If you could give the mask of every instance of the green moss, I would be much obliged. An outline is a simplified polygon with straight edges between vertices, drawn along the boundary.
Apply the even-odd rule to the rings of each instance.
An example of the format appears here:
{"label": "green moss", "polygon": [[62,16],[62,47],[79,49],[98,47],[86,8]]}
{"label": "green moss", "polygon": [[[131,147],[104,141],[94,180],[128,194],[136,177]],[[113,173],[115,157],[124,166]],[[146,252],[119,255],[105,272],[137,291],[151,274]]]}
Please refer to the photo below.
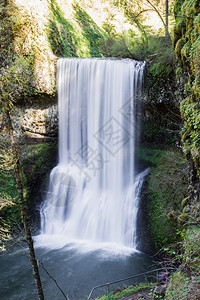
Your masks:
{"label": "green moss", "polygon": [[175,28],[176,26],[177,31],[179,32],[182,37],[183,33],[184,35],[186,31],[186,20],[184,18],[180,18],[176,23]]}
{"label": "green moss", "polygon": [[149,227],[154,245],[157,251],[164,247],[165,247],[172,243],[177,241],[177,236],[175,233],[178,227],[177,217],[181,208],[181,201],[186,198],[187,194],[188,177],[187,170],[187,162],[180,150],[176,149],[167,151],[144,148],[140,148],[138,152],[138,157],[141,163],[152,166],[152,168],[147,178],[144,189],[147,206],[145,210],[149,220]]}
{"label": "green moss", "polygon": [[[13,166],[12,165],[12,157],[10,153],[9,152],[9,147],[6,142],[3,146],[1,144],[0,157],[0,223],[1,229],[9,228],[11,229],[18,224],[20,225],[20,212],[18,200],[18,194]],[[11,206],[10,204],[11,201]]]}
{"label": "green moss", "polygon": [[193,9],[195,14],[196,14],[200,13],[200,4],[199,0],[195,0],[193,4]]}
{"label": "green moss", "polygon": [[184,151],[187,157],[188,156],[192,156],[193,159],[196,165],[198,173],[200,177],[199,161],[199,157],[200,137],[200,118],[199,114],[200,108],[200,104],[198,103],[190,103],[188,99],[185,99],[181,104],[181,110],[183,118],[186,120],[184,125],[182,129],[182,139],[184,146]]}
{"label": "green moss", "polygon": [[199,35],[193,44],[190,52],[190,56],[191,66],[193,73],[195,77],[194,83],[193,86],[193,92],[196,97],[197,100],[197,102],[200,96],[200,37]]}
{"label": "green moss", "polygon": [[101,57],[102,55],[101,51],[100,50],[100,40],[104,38],[106,35],[104,31],[97,26],[97,25],[92,19],[86,12],[83,8],[81,8],[77,3],[73,5],[73,6],[75,13],[74,15],[79,24],[82,29],[83,33],[83,37],[87,40],[87,45],[89,49],[90,55],[92,57]]}
{"label": "green moss", "polygon": [[179,0],[175,0],[174,5],[174,14],[175,16],[180,15],[181,11],[182,3],[183,2]]}
{"label": "green moss", "polygon": [[3,228],[5,228],[3,224],[4,222],[6,225],[6,227],[10,227],[12,229],[16,224],[20,225],[20,218],[21,220],[20,210],[18,202],[18,191],[17,191],[15,178],[13,169],[6,172],[1,172],[0,177],[0,198],[3,199],[9,199],[15,204],[13,205],[7,205],[1,210],[0,215],[0,223]]}
{"label": "green moss", "polygon": [[107,35],[104,31],[98,27],[91,17],[87,14],[85,10],[76,3],[73,5],[74,13],[74,18],[77,23],[66,20],[63,12],[56,1],[57,0],[51,0],[50,2],[51,20],[50,18],[47,31],[48,39],[51,49],[56,56],[65,57],[97,57],[102,56],[100,49],[100,41]]}
{"label": "green moss", "polygon": [[193,42],[193,31],[194,33],[193,28],[190,28],[187,32],[186,30],[185,36],[186,40],[189,40],[192,44]]}
{"label": "green moss", "polygon": [[154,166],[158,165],[160,161],[162,156],[163,150],[153,149],[146,148],[142,147],[143,148],[140,147],[136,148],[136,153],[137,159],[140,163],[145,164],[149,166]]}
{"label": "green moss", "polygon": [[[198,176],[200,176],[200,157],[199,153],[200,141],[200,133],[199,135],[200,127],[199,120],[200,108],[199,104],[200,94],[200,35],[199,37],[200,29],[200,2],[197,0],[185,0],[183,3],[176,1],[175,5],[179,10],[181,5],[182,14],[186,16],[186,31],[181,31],[181,37],[178,41],[175,36],[174,43],[175,49],[177,57],[180,61],[185,71],[189,74],[188,81],[185,86],[185,94],[187,98],[182,101],[181,106],[181,112],[184,123],[182,130],[182,140],[186,157],[193,160]],[[180,31],[177,32],[177,28],[179,28],[179,24],[180,20],[177,17],[175,28],[174,30],[178,37],[180,36]]]}
{"label": "green moss", "polygon": [[195,13],[193,14],[198,14],[200,11],[200,5],[199,0],[185,0],[183,4],[182,9],[183,11],[187,10],[187,13],[190,14]]}
{"label": "green moss", "polygon": [[[21,163],[24,174],[24,184],[29,193],[34,188],[35,184],[39,185],[38,180],[44,182],[47,180],[50,170],[55,163],[57,159],[57,143],[42,143],[44,144],[28,145],[23,145],[20,149]],[[14,231],[20,226],[21,222],[21,216],[20,209],[18,201],[18,192],[16,186],[16,182],[14,174],[14,170],[12,168],[7,170],[5,166],[3,166],[3,158],[1,158],[1,165],[3,168],[0,173],[0,198],[12,200],[15,205],[5,205],[0,212],[0,223],[3,228],[9,228]],[[28,203],[30,200],[27,196],[27,191],[26,196]]]}
{"label": "green moss", "polygon": [[194,11],[193,12],[193,7],[195,7],[196,3],[198,0],[185,0],[183,3],[182,7],[182,11],[185,12],[187,10],[188,15],[189,13],[193,13]]}
{"label": "green moss", "polygon": [[177,36],[176,41],[178,41],[178,39],[179,39],[185,34],[186,30],[186,20],[183,18],[178,18],[176,24],[174,28],[174,32],[175,32]]}
{"label": "green moss", "polygon": [[25,98],[27,98],[31,95],[35,94],[34,79],[33,68],[32,61],[28,58],[7,52],[7,58],[3,61],[6,65],[6,69],[5,67],[0,68],[0,74],[1,72],[0,80],[0,84],[2,92],[0,96],[0,105],[4,106],[4,108],[10,103],[9,105],[15,104],[21,101]]}
{"label": "green moss", "polygon": [[188,59],[190,56],[190,50],[192,45],[190,41],[187,41],[184,45],[181,50],[181,58],[184,65],[188,63],[189,65],[189,61]]}
{"label": "green moss", "polygon": [[[166,246],[176,241],[178,237],[174,234],[178,227],[176,216],[180,208],[182,199],[186,197],[187,193],[187,174],[186,161],[181,153],[176,151],[161,151],[160,154],[160,158],[150,173],[147,179],[147,189],[148,207],[150,222],[150,227],[152,235],[156,250]],[[171,214],[173,210],[173,218],[168,218]]]}
{"label": "green moss", "polygon": [[50,46],[53,52],[56,56],[67,57],[76,57],[77,55],[76,51],[77,49],[77,45],[76,32],[72,24],[66,20],[63,13],[55,0],[51,0],[50,3],[51,18],[49,21],[48,29],[47,30],[47,34]]}
{"label": "green moss", "polygon": [[178,59],[179,58],[181,61],[181,51],[184,46],[186,42],[186,39],[183,37],[181,38],[177,41],[175,48],[175,52]]}
{"label": "green moss", "polygon": [[31,188],[31,187],[38,178],[42,178],[43,176],[43,180],[47,179],[44,177],[48,176],[49,172],[54,164],[56,163],[57,159],[57,143],[41,143],[43,144],[29,145],[24,145],[21,152],[21,159],[22,167],[26,176],[28,183],[29,187]]}

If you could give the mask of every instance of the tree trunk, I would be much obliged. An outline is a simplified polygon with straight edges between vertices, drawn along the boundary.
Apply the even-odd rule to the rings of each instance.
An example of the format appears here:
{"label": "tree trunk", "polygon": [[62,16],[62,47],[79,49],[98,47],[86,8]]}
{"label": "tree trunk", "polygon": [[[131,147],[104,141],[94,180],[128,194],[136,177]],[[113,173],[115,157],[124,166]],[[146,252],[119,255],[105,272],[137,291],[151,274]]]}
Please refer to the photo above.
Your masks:
{"label": "tree trunk", "polygon": [[29,222],[29,218],[28,211],[25,199],[24,200],[23,189],[23,176],[22,171],[20,166],[19,155],[16,145],[15,139],[13,131],[12,122],[10,116],[9,110],[7,109],[6,108],[7,126],[8,130],[11,141],[11,148],[13,157],[14,165],[14,169],[17,187],[19,199],[21,214],[23,221],[25,231],[26,235],[26,240],[29,248],[30,260],[32,265],[34,277],[36,282],[37,289],[38,295],[40,300],[44,300],[44,296],[40,277],[39,272],[37,261],[35,254],[31,232]]}
{"label": "tree trunk", "polygon": [[168,0],[166,0],[166,14],[165,29],[165,38],[167,39],[169,37],[168,24],[168,14],[169,16],[168,7]]}

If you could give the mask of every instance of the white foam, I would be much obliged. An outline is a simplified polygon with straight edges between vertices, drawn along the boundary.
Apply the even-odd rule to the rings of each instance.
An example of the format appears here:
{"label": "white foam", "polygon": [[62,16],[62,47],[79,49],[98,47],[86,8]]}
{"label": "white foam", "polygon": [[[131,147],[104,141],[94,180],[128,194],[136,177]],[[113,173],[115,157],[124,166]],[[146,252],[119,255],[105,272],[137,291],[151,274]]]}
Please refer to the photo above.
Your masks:
{"label": "white foam", "polygon": [[104,242],[92,242],[88,240],[79,240],[69,239],[65,237],[57,235],[50,235],[42,234],[44,235],[39,235],[34,237],[34,244],[36,248],[44,248],[48,250],[61,250],[61,249],[65,251],[73,250],[81,254],[98,252],[98,255],[103,258],[114,256],[124,256],[131,255],[134,253],[140,252],[133,248],[128,247],[121,244],[116,243]]}

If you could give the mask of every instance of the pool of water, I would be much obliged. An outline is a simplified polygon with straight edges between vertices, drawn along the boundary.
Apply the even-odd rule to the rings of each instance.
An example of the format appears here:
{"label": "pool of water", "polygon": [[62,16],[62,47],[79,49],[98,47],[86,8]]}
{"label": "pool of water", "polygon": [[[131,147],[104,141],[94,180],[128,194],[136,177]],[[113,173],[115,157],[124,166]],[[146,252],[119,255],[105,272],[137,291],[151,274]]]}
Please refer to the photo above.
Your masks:
{"label": "pool of water", "polygon": [[[80,241],[70,242],[66,244],[62,241],[58,242],[39,237],[39,243],[36,237],[36,245],[39,244],[41,246],[36,246],[36,253],[38,260],[42,262],[45,268],[56,281],[64,292],[68,296],[70,300],[86,299],[89,294],[91,289],[95,286],[147,271],[152,267],[152,260],[149,256],[129,248],[120,247],[117,245],[105,243],[105,244],[96,245]],[[31,267],[28,256],[28,249],[21,246],[11,253],[0,256],[0,289],[1,293],[0,300],[30,300],[37,299],[37,293]],[[64,299],[63,295],[56,286],[54,281],[47,275],[40,264],[40,271],[42,283],[44,291],[45,299],[50,300]],[[102,288],[93,293],[93,297],[106,293],[106,288]],[[119,286],[123,286],[123,284],[133,283],[133,280],[123,282],[116,285],[111,285],[111,289],[115,289]],[[141,277],[135,281],[142,281],[145,279]]]}

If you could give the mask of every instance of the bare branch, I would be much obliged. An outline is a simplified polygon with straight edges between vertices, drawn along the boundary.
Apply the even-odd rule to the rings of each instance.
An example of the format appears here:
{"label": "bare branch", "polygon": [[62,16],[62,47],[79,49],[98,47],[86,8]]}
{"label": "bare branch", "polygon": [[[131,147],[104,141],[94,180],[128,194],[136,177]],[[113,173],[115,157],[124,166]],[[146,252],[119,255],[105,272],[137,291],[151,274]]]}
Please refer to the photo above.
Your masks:
{"label": "bare branch", "polygon": [[136,18],[141,14],[148,11],[154,11],[154,9],[146,9],[144,10],[139,12],[135,17]]}
{"label": "bare branch", "polygon": [[65,294],[58,284],[56,280],[53,278],[44,266],[42,262],[40,260],[39,262],[41,265],[43,269],[46,273],[54,282],[63,295],[66,300],[70,300],[69,299]]}
{"label": "bare branch", "polygon": [[165,28],[165,24],[166,25],[164,20],[162,16],[156,7],[157,6],[154,6],[149,0],[145,0],[153,7],[153,10],[157,13],[161,20]]}

